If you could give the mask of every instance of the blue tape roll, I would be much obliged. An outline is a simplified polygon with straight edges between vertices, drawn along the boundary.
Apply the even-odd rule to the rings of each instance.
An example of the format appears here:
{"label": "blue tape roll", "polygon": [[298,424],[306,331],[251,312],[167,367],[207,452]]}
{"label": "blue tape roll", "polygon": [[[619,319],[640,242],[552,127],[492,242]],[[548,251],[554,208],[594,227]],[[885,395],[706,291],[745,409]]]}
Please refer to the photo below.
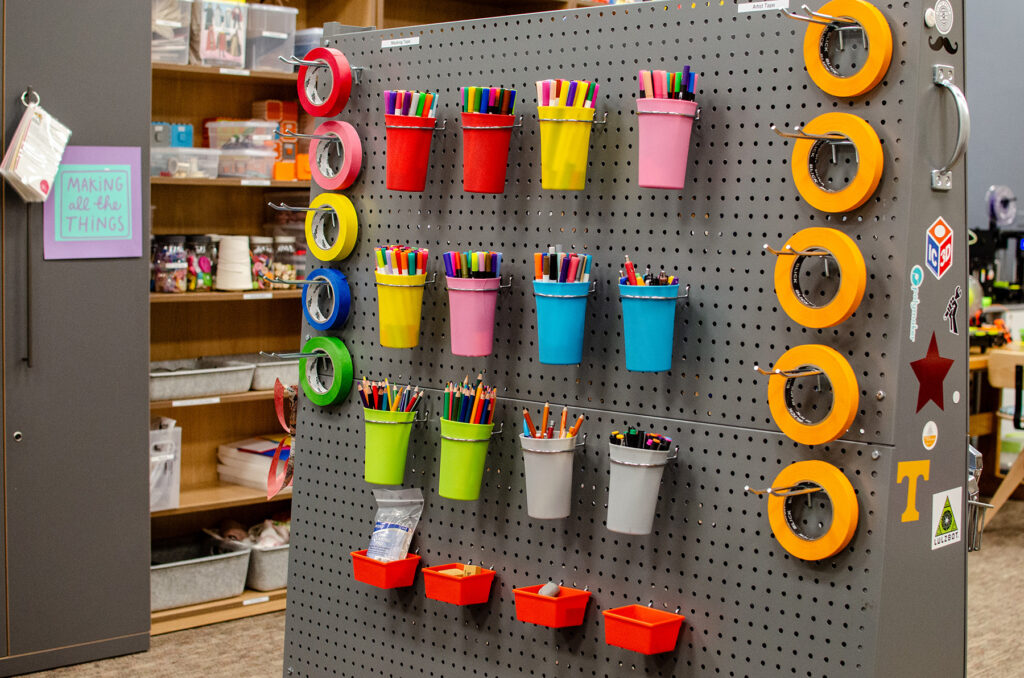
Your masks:
{"label": "blue tape roll", "polygon": [[351,299],[349,286],[345,275],[333,269],[321,268],[313,271],[306,278],[310,280],[327,280],[329,284],[311,284],[303,286],[302,302],[303,312],[307,321],[315,330],[322,331],[336,329],[344,325],[349,316]]}

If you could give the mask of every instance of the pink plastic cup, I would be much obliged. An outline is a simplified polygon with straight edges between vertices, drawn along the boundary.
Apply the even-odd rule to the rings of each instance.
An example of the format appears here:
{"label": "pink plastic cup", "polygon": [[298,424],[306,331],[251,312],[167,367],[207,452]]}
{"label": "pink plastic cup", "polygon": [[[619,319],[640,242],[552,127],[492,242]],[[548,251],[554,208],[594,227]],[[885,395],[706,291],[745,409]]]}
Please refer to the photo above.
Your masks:
{"label": "pink plastic cup", "polygon": [[454,355],[473,357],[489,356],[493,351],[494,320],[497,295],[500,284],[500,278],[467,278],[447,277],[449,296],[451,350]]}
{"label": "pink plastic cup", "polygon": [[681,190],[685,184],[687,161],[691,132],[697,109],[697,102],[671,99],[641,98],[636,101],[639,126],[639,171],[638,184],[643,187]]}

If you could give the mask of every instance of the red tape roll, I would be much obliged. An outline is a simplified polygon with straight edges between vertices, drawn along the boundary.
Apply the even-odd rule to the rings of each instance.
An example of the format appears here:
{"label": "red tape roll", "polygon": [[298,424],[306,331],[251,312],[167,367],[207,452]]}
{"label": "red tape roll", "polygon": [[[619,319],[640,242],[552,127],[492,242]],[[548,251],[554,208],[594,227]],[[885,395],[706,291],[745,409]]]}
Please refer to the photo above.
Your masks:
{"label": "red tape roll", "polygon": [[332,136],[340,140],[340,167],[338,163],[339,142],[326,139],[312,139],[309,151],[309,164],[312,177],[321,188],[332,191],[346,189],[353,184],[361,169],[362,155],[361,141],[355,128],[347,122],[330,120],[323,123],[315,129],[314,136]]}
{"label": "red tape roll", "polygon": [[[317,47],[306,54],[304,61],[322,61],[327,67],[318,67],[300,66],[297,78],[297,86],[299,99],[305,111],[315,117],[335,117],[343,110],[349,98],[352,84],[352,74],[350,65],[343,53],[333,48]],[[324,88],[330,88],[324,93]]]}

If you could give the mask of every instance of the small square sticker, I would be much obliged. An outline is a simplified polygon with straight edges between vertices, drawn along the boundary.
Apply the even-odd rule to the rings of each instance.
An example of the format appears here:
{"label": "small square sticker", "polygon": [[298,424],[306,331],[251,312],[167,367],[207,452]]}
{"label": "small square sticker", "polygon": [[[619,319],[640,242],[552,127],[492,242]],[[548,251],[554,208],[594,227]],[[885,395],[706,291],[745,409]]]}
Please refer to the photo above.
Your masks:
{"label": "small square sticker", "polygon": [[962,522],[962,486],[934,494],[932,502],[933,506],[931,526],[931,546],[933,550],[954,544],[960,541],[963,527]]}

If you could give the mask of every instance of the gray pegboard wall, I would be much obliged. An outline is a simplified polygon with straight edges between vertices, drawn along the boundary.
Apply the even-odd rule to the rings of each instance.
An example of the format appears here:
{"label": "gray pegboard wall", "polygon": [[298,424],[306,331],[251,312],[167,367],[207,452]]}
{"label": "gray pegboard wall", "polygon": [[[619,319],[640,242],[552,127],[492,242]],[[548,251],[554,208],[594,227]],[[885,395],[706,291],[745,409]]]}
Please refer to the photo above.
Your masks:
{"label": "gray pegboard wall", "polygon": [[[359,375],[427,386],[432,420],[414,427],[406,485],[423,488],[427,505],[414,542],[426,566],[470,559],[498,571],[489,604],[466,609],[424,599],[421,575],[413,587],[384,592],[353,580],[349,552],[366,547],[375,508],[371,489],[362,479],[363,415],[355,393],[339,407],[317,408],[304,400],[299,414],[285,675],[576,676],[673,675],[934,676],[964,664],[964,545],[930,550],[931,494],[964,483],[963,441],[966,434],[966,334],[950,335],[941,316],[955,281],[965,280],[963,171],[951,193],[928,189],[928,170],[942,162],[957,128],[942,92],[931,83],[931,61],[950,63],[962,74],[962,57],[932,57],[919,12],[907,3],[878,3],[894,31],[895,55],[883,83],[863,97],[838,101],[809,80],[801,61],[805,24],[764,12],[739,13],[732,2],[653,3],[324,36],[364,72],[341,116],[360,132],[364,153],[361,177],[346,191],[359,213],[359,237],[354,254],[337,265],[352,286],[352,317],[341,331]],[[829,216],[806,205],[794,188],[789,164],[792,146],[769,131],[770,122],[788,129],[834,109],[866,118],[883,141],[885,169],[875,197],[848,215]],[[833,329],[801,328],[779,308],[773,288],[774,257],[763,251],[808,226],[835,226],[855,239],[868,265],[867,293],[854,316]],[[826,446],[800,446],[779,432],[767,410],[767,378],[754,374],[753,365],[771,365],[789,346],[823,342],[847,356],[860,385],[860,412],[844,438]],[[851,544],[833,559],[810,564],[789,556],[772,536],[763,499],[743,492],[744,485],[766,487],[785,465],[818,458],[840,467],[857,491],[861,519]],[[664,191],[636,187],[636,70],[672,64],[697,67],[702,118],[694,127],[686,190]],[[496,417],[507,432],[491,442],[480,501],[455,502],[437,497],[439,391],[447,381],[483,370],[501,398]],[[588,448],[577,455],[573,515],[564,521],[533,521],[526,516],[521,452],[515,439],[523,406],[535,411],[546,401],[587,415]],[[551,244],[593,254],[597,291],[589,300],[583,365],[556,368],[537,362],[531,255]],[[629,423],[665,431],[681,445],[679,461],[664,474],[653,535],[629,538],[604,529],[608,476],[607,433]],[[556,77],[594,79],[601,84],[596,113],[609,117],[592,131],[586,191],[542,191],[534,80]],[[640,375],[625,370],[616,276],[624,257],[677,273],[692,291],[678,309],[673,370]],[[514,287],[500,292],[494,355],[479,360],[451,356],[441,253],[472,248],[501,250]],[[504,195],[463,193],[458,88],[466,84],[516,87],[525,124],[514,132]],[[420,347],[408,351],[378,346],[373,248],[387,243],[427,247],[440,281],[425,292]],[[388,88],[438,91],[447,130],[435,133],[425,193],[386,191],[382,92]],[[601,610],[638,601],[687,616],[676,652],[649,658],[605,645]],[[516,621],[511,589],[550,579],[593,591],[584,626],[557,631]],[[929,278],[919,289],[918,341],[908,339],[910,267],[924,261],[924,230],[940,212],[953,227],[960,250],[944,282]],[[958,360],[946,380],[944,409],[915,411],[918,387],[908,362],[923,358],[933,329],[942,354]],[[903,522],[909,482],[897,479],[900,461],[929,458],[931,472],[916,485],[920,521]],[[828,384],[807,380],[796,388],[803,409],[828,408]],[[829,295],[837,280],[809,262],[802,277],[809,295]],[[927,418],[940,420],[940,444],[929,453],[922,448],[921,429]],[[834,181],[850,180],[853,154],[841,155]],[[382,39],[418,37],[419,45],[382,49]],[[856,64],[856,40],[843,53]]]}

